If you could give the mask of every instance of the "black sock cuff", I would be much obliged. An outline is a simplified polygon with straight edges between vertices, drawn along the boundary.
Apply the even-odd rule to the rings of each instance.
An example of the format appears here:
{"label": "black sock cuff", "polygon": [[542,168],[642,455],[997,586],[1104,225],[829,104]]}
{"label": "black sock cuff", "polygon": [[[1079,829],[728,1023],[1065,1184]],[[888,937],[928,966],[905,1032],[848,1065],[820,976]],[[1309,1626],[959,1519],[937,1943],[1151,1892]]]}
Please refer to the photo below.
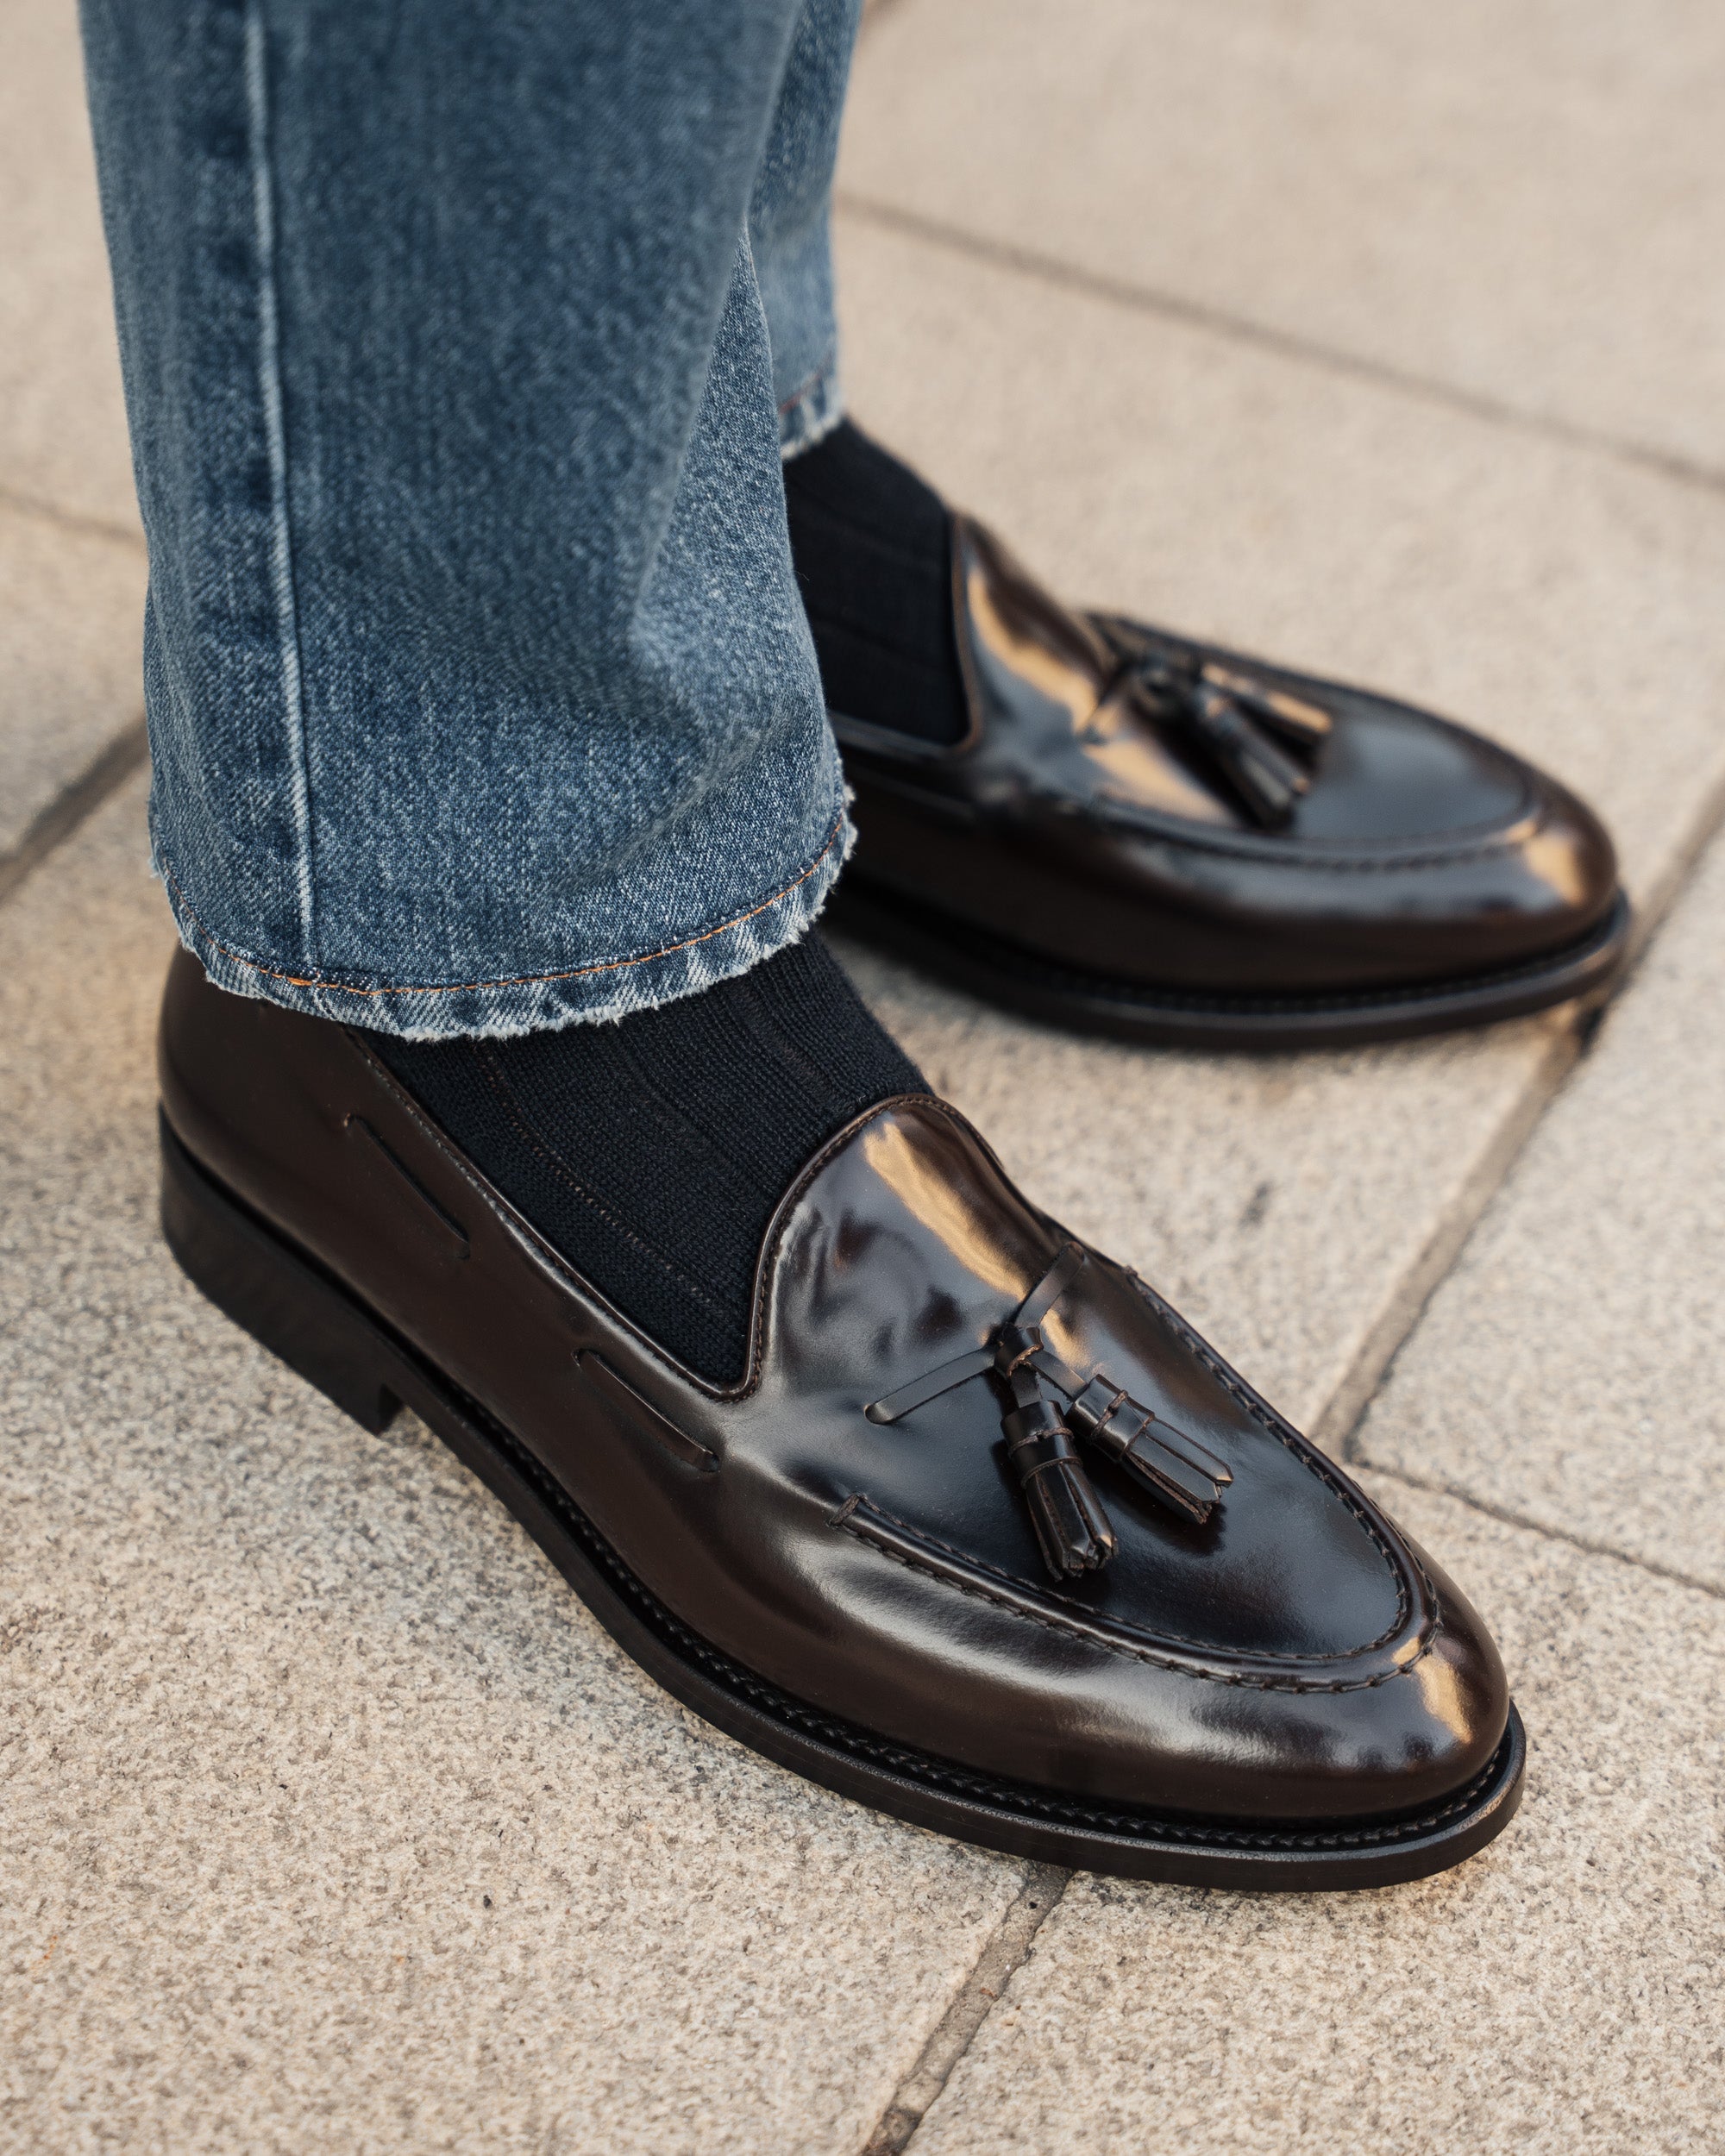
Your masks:
{"label": "black sock cuff", "polygon": [[785,486],[793,558],[816,646],[827,703],[835,713],[936,743],[956,743],[966,731],[968,714],[953,613],[950,513],[935,491],[848,420],[813,448],[785,465]]}

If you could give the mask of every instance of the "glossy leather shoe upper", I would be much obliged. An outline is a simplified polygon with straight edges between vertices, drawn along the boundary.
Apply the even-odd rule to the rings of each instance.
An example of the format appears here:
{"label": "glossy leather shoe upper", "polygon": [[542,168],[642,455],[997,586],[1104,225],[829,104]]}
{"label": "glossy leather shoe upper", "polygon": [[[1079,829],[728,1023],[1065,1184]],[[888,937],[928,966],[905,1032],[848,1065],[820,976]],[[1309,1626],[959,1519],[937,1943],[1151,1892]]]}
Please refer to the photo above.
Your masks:
{"label": "glossy leather shoe upper", "polygon": [[[1460,1594],[1351,1481],[1273,1413],[1132,1273],[1071,1242],[1020,1195],[962,1117],[924,1095],[885,1102],[827,1144],[785,1195],[762,1253],[747,1378],[719,1389],[674,1364],[588,1285],[496,1194],[355,1036],[334,1025],[213,990],[183,952],[170,977],[160,1045],[165,1113],[206,1172],[311,1257],[536,1457],[635,1575],[694,1633],[799,1700],[975,1771],[1113,1801],[1245,1821],[1345,1821],[1410,1810],[1448,1796],[1485,1767],[1507,1726],[1505,1679],[1490,1639]],[[1036,1486],[1075,1459],[1099,1514],[1095,1549],[1050,1539]]]}
{"label": "glossy leather shoe upper", "polygon": [[855,799],[859,841],[852,873],[871,885],[1083,973],[1140,987],[1225,995],[1331,995],[1465,978],[1521,965],[1581,942],[1616,903],[1615,852],[1601,824],[1571,793],[1506,751],[1432,714],[1356,688],[1302,676],[1114,617],[1077,616],[1049,596],[980,524],[953,517],[954,607],[972,722],[963,741],[942,749],[833,714]]}

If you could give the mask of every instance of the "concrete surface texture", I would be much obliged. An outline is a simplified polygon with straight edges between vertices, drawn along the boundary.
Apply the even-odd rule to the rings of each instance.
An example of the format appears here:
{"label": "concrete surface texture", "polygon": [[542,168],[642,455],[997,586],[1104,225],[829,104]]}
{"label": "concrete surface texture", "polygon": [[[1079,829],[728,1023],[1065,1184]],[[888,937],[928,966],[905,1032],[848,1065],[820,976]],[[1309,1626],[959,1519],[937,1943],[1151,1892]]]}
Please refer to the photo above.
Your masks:
{"label": "concrete surface texture", "polygon": [[1455,0],[1439,9],[1385,9],[1368,0],[884,0],[860,81],[843,179],[853,197],[1164,300],[1278,348],[1302,347],[1552,426],[1626,442],[1716,473],[1725,464],[1725,291],[1718,277],[1718,115],[1725,86],[1725,18],[1705,0]]}
{"label": "concrete surface texture", "polygon": [[1439,702],[1543,759],[1607,809],[1644,919],[1645,958],[1594,1041],[1566,1013],[1448,1044],[1248,1061],[1087,1044],[1013,1021],[856,950],[846,953],[873,1004],[1044,1203],[1141,1268],[1438,1551],[1498,1629],[1533,1739],[1527,1805],[1504,1840],[1445,1879],[1364,1897],[1283,1903],[1064,1877],[905,1828],[781,1775],[677,1708],[618,1654],[500,1508],[411,1421],[367,1438],[226,1324],[179,1277],[155,1236],[150,1025],[172,929],[146,868],[135,740],[141,576],[70,7],[0,0],[0,2150],[768,2151],[941,2155],[1724,2149],[1721,1426],[1721,914],[1725,912],[1725,462],[1718,14],[1692,0],[1388,11],[1359,0],[877,0],[865,32],[845,154],[840,267],[856,411],[1067,590]]}
{"label": "concrete surface texture", "polygon": [[39,516],[10,509],[0,500],[0,861],[16,851],[42,818],[114,742],[135,730],[143,717],[140,660],[141,611],[146,577],[143,551],[135,542],[92,529],[56,529]]}
{"label": "concrete surface texture", "polygon": [[63,522],[92,523],[135,537],[138,530],[108,280],[82,91],[76,6],[65,0],[8,0],[0,13],[6,59],[0,73],[0,196],[5,212],[4,245],[0,247],[0,490]]}
{"label": "concrete surface texture", "polygon": [[1496,1506],[1540,1526],[1725,1590],[1725,1399],[1721,1396],[1722,1285],[1725,1285],[1725,849],[1715,849],[1611,1018],[1590,1060],[1547,1117],[1402,1354],[1359,1434],[1358,1457]]}

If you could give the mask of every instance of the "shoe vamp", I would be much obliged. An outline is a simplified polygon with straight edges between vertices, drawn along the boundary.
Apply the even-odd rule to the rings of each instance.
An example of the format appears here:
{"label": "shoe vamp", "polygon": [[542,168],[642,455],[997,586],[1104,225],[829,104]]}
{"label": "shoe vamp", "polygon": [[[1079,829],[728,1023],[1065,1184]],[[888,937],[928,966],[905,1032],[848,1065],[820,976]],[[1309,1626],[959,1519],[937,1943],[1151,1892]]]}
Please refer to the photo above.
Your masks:
{"label": "shoe vamp", "polygon": [[[1003,1420],[1012,1397],[992,1370],[972,1375],[888,1424],[869,1420],[868,1405],[986,1343],[1063,1247],[1059,1232],[1031,1211],[975,1143],[947,1137],[936,1113],[914,1108],[888,1115],[829,1167],[789,1226],[775,1275],[767,1364],[760,1392],[730,1441],[734,1460],[787,1492],[807,1492],[824,1520],[854,1497],[1032,1595],[1051,1589],[1024,1496],[1005,1457]],[[1120,1268],[1095,1253],[1042,1321],[1046,1348],[1076,1378],[1096,1378],[1220,1462],[1232,1478],[1208,1520],[1200,1525],[1094,1446],[1082,1461],[1118,1537],[1117,1554],[1103,1569],[1061,1582],[1061,1595],[1101,1619],[1231,1656],[1346,1656],[1392,1636],[1407,1615],[1404,1570],[1347,1484],[1255,1401],[1207,1348]]]}
{"label": "shoe vamp", "polygon": [[1476,839],[1505,830],[1526,815],[1533,805],[1527,768],[1491,742],[1425,709],[1360,687],[1308,675],[1162,632],[1151,639],[1166,655],[1212,661],[1242,673],[1263,686],[1315,704],[1330,716],[1331,732],[1311,763],[1309,790],[1297,800],[1283,837],[1295,841],[1369,843]]}
{"label": "shoe vamp", "polygon": [[1509,828],[1529,809],[1530,799],[1526,782],[1512,761],[1491,745],[1436,718],[1358,692],[1333,691],[1325,699],[1335,723],[1318,758],[1308,792],[1298,800],[1286,837],[1315,842],[1385,842],[1477,838]]}
{"label": "shoe vamp", "polygon": [[[1203,1524],[1152,1493],[1133,1473],[1093,1447],[1082,1450],[1082,1464],[1118,1539],[1116,1552],[1105,1567],[1054,1583],[1045,1572],[1026,1504],[1007,1462],[1001,1418],[1012,1403],[992,1374],[971,1379],[887,1427],[871,1423],[861,1410],[879,1382],[857,1367],[850,1383],[829,1382],[815,1394],[787,1388],[767,1423],[764,1401],[746,1446],[760,1470],[787,1487],[815,1494],[826,1517],[854,1498],[1026,1597],[1049,1597],[1109,1625],[1227,1658],[1345,1657],[1394,1636],[1407,1617],[1406,1588],[1396,1557],[1302,1445],[1244,1409],[1222,1382],[1141,1305],[1138,1322],[1108,1326],[1098,1307],[1133,1292],[1100,1277],[1089,1285],[1079,1323],[1051,1321],[1044,1330],[1082,1376],[1100,1370],[1111,1387],[1222,1462],[1233,1478]],[[831,1376],[866,1327],[876,1349],[883,1339],[877,1299],[863,1312],[833,1298],[827,1306],[819,1360]],[[817,1343],[805,1333],[801,1362]]]}

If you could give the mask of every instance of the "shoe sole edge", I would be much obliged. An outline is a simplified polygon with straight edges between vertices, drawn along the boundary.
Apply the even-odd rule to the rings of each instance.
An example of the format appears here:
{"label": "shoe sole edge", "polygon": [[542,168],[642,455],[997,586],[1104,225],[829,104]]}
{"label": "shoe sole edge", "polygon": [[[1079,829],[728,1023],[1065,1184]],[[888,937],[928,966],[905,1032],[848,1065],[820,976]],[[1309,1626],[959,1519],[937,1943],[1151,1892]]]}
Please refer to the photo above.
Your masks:
{"label": "shoe sole edge", "polygon": [[851,871],[836,887],[824,917],[827,924],[1014,1012],[1071,1031],[1146,1044],[1261,1050],[1346,1046],[1416,1037],[1491,1024],[1609,993],[1627,956],[1633,910],[1621,890],[1603,920],[1578,943],[1516,968],[1419,987],[1325,996],[1205,996],[1088,976],[892,893]]}

